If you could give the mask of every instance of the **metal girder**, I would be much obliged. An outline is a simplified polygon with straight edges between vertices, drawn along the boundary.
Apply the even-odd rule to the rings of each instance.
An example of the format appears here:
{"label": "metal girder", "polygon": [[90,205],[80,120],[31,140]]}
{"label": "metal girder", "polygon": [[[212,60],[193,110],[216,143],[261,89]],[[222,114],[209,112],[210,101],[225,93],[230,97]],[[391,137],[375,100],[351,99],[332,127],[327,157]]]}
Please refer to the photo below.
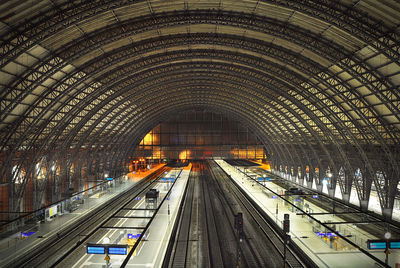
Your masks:
{"label": "metal girder", "polygon": [[[262,31],[263,28],[261,27],[260,23],[263,23],[262,27],[263,26],[272,24],[273,26],[270,32],[280,33],[283,32],[282,37],[285,37],[291,41],[296,41],[304,46],[310,45],[308,46],[316,51],[318,51],[315,47],[328,48],[333,48],[332,43],[329,45],[329,40],[322,40],[323,38],[319,36],[312,36],[311,34],[304,31],[300,34],[299,33],[301,29],[292,28],[284,23],[285,28],[282,28],[283,26],[281,22],[270,22],[266,23],[262,18],[253,19],[246,24],[246,22],[249,18],[244,15],[240,13],[232,13],[227,21],[235,25],[240,24],[240,27],[246,28],[246,26],[254,28],[256,24],[257,26],[255,30]],[[195,14],[191,14],[195,23],[197,18],[199,22],[205,23],[208,19],[212,23],[216,23],[216,21],[221,20],[221,16],[220,12],[211,13],[209,14],[203,11],[199,11]],[[164,23],[168,22],[168,19],[172,20],[172,24],[184,20],[189,16],[185,12],[181,13],[174,12],[170,14],[166,14],[159,20]],[[332,57],[332,55],[341,54],[335,59],[343,58],[343,48],[339,47],[335,48],[336,54],[332,51],[327,51],[322,55],[327,58]],[[146,25],[150,25],[152,24],[147,22],[148,18],[140,18],[139,22]],[[93,43],[97,43],[101,44],[101,42],[93,42],[93,39],[87,42],[86,48],[93,47]],[[112,28],[107,27],[103,32],[107,33],[112,32],[119,32]],[[346,61],[351,61],[353,66],[357,61],[351,58],[346,57]],[[72,50],[68,50],[75,56],[80,54]],[[85,40],[86,35],[83,40],[79,40],[78,44],[83,44]],[[318,43],[318,41],[322,42],[322,45],[318,46],[314,43]],[[373,91],[376,93],[380,93],[379,86],[377,90]],[[127,31],[127,27],[123,27],[125,35]],[[93,35],[97,37],[99,36],[96,31]],[[298,37],[305,37],[309,39],[304,40]],[[105,40],[115,40],[115,38],[108,38]],[[368,68],[362,67],[363,70],[368,70]],[[83,51],[80,46],[78,51]],[[353,68],[347,68],[350,72]],[[281,27],[281,30],[277,29],[276,27]],[[205,18],[203,18],[206,14],[209,15]],[[374,81],[379,81],[378,79],[374,79]],[[154,18],[150,19],[154,22]],[[310,39],[314,40],[311,43]],[[158,23],[156,26],[160,26]],[[369,83],[365,85],[372,84]],[[174,19],[168,18],[170,17]],[[118,26],[121,24],[117,24]],[[340,60],[339,63],[340,66]]]}
{"label": "metal girder", "polygon": [[[33,107],[35,107],[33,104],[32,108],[27,110],[26,113],[29,113]],[[48,108],[47,110],[44,110],[40,113],[45,114],[43,113],[47,112]],[[19,125],[20,122],[16,122],[19,123],[15,125],[20,126],[20,123]],[[34,122],[31,123],[34,124],[35,124],[35,120]],[[40,116],[37,117],[40,118]],[[21,118],[23,118],[22,116]]]}
{"label": "metal girder", "polygon": [[[139,1],[132,1],[94,2],[84,2],[74,3],[74,1],[68,1],[61,5],[60,4],[58,9],[49,8],[45,13],[41,13],[32,18],[28,21],[25,21],[10,30],[8,34],[4,37],[5,41],[3,45],[4,61],[14,58],[20,53],[28,49],[34,44],[65,27],[75,24],[81,20],[90,18],[106,11],[132,4]],[[310,1],[306,2],[301,0],[282,0],[262,1],[298,11],[320,19],[336,26],[369,43],[376,42],[376,48],[392,55],[392,58],[399,58],[399,51],[391,44],[398,43],[400,39],[397,33],[375,19],[356,9],[336,2],[326,1]],[[158,13],[152,16],[157,17]]]}
{"label": "metal girder", "polygon": [[[89,49],[93,49],[93,44],[100,46],[137,32],[143,30],[153,29],[155,27],[172,26],[176,24],[183,24],[188,23],[192,24],[201,23],[219,24],[224,25],[227,23],[242,28],[270,34],[300,45],[333,62],[338,62],[336,63],[354,76],[364,79],[364,85],[371,89],[377,95],[386,94],[399,96],[394,90],[381,92],[382,87],[388,87],[393,89],[394,85],[388,80],[382,80],[376,70],[370,68],[366,63],[359,60],[349,51],[347,51],[342,47],[336,45],[323,37],[293,26],[292,25],[268,18],[240,13],[231,12],[198,10],[196,13],[176,12],[165,13],[162,18],[153,16],[125,21],[123,25],[119,23],[104,29],[100,29],[94,32],[88,37],[86,36],[73,41],[70,45],[62,50],[70,54],[65,55],[60,52],[63,58],[75,58],[86,53]],[[393,111],[395,110],[390,104],[389,108]],[[384,98],[383,95],[382,99],[390,100],[390,98]]]}

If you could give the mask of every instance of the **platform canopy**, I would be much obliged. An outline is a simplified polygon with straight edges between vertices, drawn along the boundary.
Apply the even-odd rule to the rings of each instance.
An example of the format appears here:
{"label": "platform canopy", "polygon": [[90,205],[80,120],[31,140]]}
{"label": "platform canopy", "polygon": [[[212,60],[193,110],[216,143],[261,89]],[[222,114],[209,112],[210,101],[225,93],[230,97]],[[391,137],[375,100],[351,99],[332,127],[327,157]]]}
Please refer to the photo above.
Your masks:
{"label": "platform canopy", "polygon": [[[395,0],[191,0],[116,0],[110,1],[34,0],[30,1],[11,0],[0,3],[0,121],[1,183],[25,185],[46,167],[45,180],[52,169],[59,170],[60,181],[66,181],[71,185],[79,185],[88,175],[103,171],[117,171],[129,161],[129,157],[144,135],[160,122],[181,111],[199,109],[221,112],[248,125],[263,143],[272,166],[276,170],[313,181],[320,185],[327,172],[334,178],[329,186],[333,191],[338,183],[345,198],[355,186],[359,200],[367,202],[371,188],[378,190],[382,210],[390,214],[396,194],[400,173],[400,61],[400,3]],[[25,187],[16,187],[15,196],[23,197]]]}

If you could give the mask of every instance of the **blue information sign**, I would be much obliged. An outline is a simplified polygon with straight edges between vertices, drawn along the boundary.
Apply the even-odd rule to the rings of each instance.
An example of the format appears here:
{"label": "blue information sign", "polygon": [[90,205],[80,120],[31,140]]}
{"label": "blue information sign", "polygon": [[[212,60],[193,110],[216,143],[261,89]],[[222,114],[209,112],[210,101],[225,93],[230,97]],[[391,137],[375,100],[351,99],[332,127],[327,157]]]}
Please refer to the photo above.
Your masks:
{"label": "blue information sign", "polygon": [[103,246],[97,246],[93,245],[89,246],[88,244],[87,249],[87,254],[105,254],[105,247]]}
{"label": "blue information sign", "polygon": [[133,234],[128,234],[128,239],[138,239],[140,236],[140,234],[135,234],[137,235]]}
{"label": "blue information sign", "polygon": [[107,181],[112,181],[114,179],[110,177],[109,178],[108,176]]}
{"label": "blue information sign", "polygon": [[24,237],[28,237],[34,234],[36,232],[21,232],[21,236]]}
{"label": "blue information sign", "polygon": [[258,177],[257,180],[258,181],[262,182],[267,181],[271,181],[271,178],[269,177]]}
{"label": "blue information sign", "polygon": [[161,181],[171,182],[175,181],[175,178],[168,177],[164,177],[160,179],[162,180]]}
{"label": "blue information sign", "polygon": [[127,247],[125,246],[118,247],[114,246],[109,246],[108,249],[108,254],[113,255],[127,255]]}

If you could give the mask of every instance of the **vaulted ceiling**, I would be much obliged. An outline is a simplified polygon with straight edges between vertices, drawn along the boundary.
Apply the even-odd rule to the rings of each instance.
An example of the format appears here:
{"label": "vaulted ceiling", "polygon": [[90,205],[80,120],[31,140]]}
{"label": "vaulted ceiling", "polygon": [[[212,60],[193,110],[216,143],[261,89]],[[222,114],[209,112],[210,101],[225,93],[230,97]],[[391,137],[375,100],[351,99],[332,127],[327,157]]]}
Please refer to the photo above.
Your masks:
{"label": "vaulted ceiling", "polygon": [[110,170],[127,159],[141,138],[158,123],[173,114],[190,109],[205,109],[219,111],[238,119],[250,127],[262,141],[275,164],[328,166],[337,173],[343,166],[346,170],[365,169],[376,184],[380,183],[375,174],[378,169],[397,187],[399,173],[400,113],[400,4],[394,0],[285,0],[184,0],[178,1],[142,0],[86,1],[47,0],[27,1],[12,0],[0,3],[0,144],[3,182],[12,182],[12,166],[38,162],[44,155],[50,155],[54,162],[62,155],[71,164],[86,150],[107,153],[107,157],[96,155],[98,164],[106,159]]}

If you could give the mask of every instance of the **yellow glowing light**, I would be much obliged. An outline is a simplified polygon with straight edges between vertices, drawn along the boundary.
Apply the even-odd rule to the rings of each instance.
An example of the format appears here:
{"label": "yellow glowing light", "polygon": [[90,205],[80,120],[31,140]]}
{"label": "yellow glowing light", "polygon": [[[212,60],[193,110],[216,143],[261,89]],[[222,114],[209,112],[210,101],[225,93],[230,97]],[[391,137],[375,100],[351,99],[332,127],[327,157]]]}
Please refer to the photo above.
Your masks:
{"label": "yellow glowing light", "polygon": [[147,145],[151,145],[153,140],[153,135],[150,131],[143,139],[141,143],[142,144]]}
{"label": "yellow glowing light", "polygon": [[190,158],[191,152],[190,150],[184,150],[186,151],[181,151],[179,155],[179,159],[182,160],[184,160],[188,158],[189,156]]}

